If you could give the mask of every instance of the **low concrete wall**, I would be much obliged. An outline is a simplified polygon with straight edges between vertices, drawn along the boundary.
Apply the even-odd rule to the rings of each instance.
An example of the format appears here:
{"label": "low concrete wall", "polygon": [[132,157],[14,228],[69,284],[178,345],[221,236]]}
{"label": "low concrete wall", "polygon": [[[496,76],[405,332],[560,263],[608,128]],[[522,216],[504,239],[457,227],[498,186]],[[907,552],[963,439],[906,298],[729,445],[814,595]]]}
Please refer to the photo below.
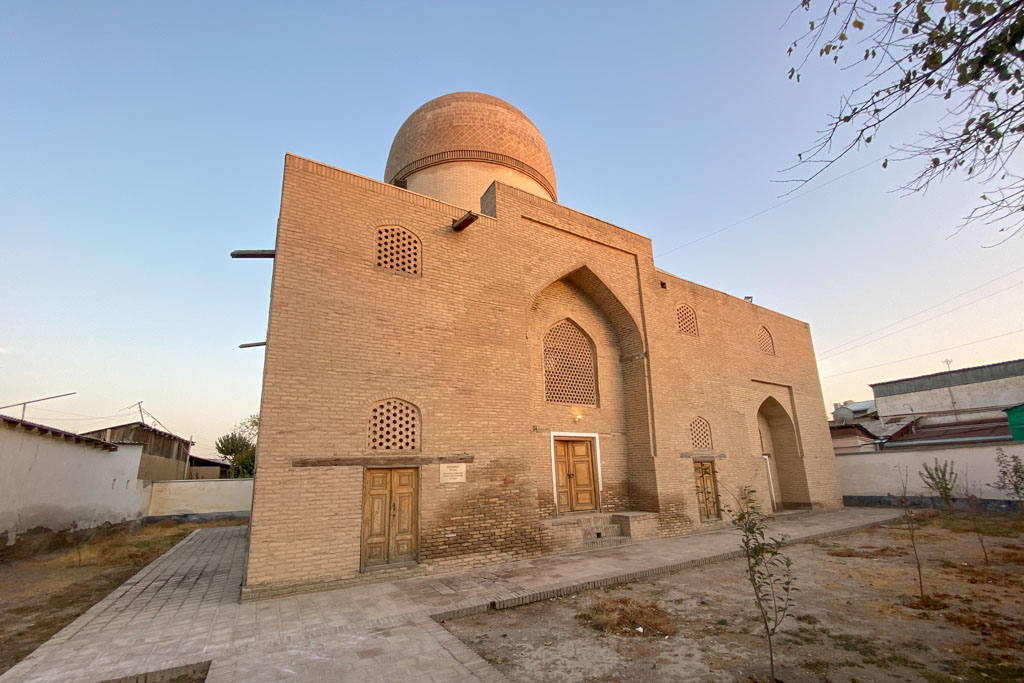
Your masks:
{"label": "low concrete wall", "polygon": [[249,513],[252,505],[253,479],[226,479],[188,480],[152,482],[148,513],[148,517],[193,515],[201,515],[217,513]]}
{"label": "low concrete wall", "polygon": [[841,487],[844,497],[882,497],[899,495],[901,491],[898,470],[908,470],[908,494],[926,496],[934,495],[924,485],[918,473],[924,470],[923,463],[933,464],[936,458],[941,462],[952,461],[959,478],[958,485],[962,485],[966,471],[970,481],[971,493],[983,499],[996,500],[1005,500],[1009,497],[1003,492],[992,487],[998,477],[998,469],[996,463],[996,448],[1001,447],[1006,453],[1012,453],[1024,458],[1024,442],[1005,442],[999,445],[899,451],[887,451],[837,456]]}
{"label": "low concrete wall", "polygon": [[0,540],[6,532],[8,544],[13,543],[17,534],[38,527],[54,530],[66,529],[73,524],[79,528],[90,528],[107,522],[114,523],[137,519],[145,515],[149,500],[149,489],[137,478],[142,448],[140,444],[122,444],[112,451],[56,437],[23,430],[0,427]]}

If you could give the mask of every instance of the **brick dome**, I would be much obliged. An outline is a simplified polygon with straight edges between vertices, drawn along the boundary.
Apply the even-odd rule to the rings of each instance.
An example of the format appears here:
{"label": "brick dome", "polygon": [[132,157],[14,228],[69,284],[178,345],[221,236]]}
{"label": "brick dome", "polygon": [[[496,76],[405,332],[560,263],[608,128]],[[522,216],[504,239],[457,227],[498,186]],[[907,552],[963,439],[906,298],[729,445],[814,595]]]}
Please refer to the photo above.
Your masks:
{"label": "brick dome", "polygon": [[[385,180],[390,183],[409,182],[412,176],[429,168],[450,164],[454,167],[485,164],[501,166],[516,172],[513,176],[526,176],[521,184],[510,180],[509,172],[502,172],[494,178],[537,194],[545,193],[550,200],[556,201],[555,173],[545,141],[536,126],[519,110],[503,100],[483,93],[458,92],[441,96],[426,103],[413,112],[400,128],[393,141],[385,170]],[[408,189],[416,189],[411,182]]]}

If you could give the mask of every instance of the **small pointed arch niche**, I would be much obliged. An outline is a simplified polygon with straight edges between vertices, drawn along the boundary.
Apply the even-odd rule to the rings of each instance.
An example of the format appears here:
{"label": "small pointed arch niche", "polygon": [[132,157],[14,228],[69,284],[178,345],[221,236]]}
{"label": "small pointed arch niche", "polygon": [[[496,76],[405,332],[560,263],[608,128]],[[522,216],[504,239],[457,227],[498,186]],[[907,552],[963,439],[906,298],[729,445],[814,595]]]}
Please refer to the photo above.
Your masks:
{"label": "small pointed arch niche", "polygon": [[593,340],[571,319],[566,318],[553,325],[545,334],[543,342],[545,402],[578,405],[598,405],[598,386],[596,356]]}
{"label": "small pointed arch niche", "polygon": [[699,331],[697,317],[695,310],[689,305],[685,303],[679,303],[676,308],[676,317],[677,329],[684,334],[695,337],[699,336]]}
{"label": "small pointed arch niche", "polygon": [[767,355],[775,356],[776,354],[775,346],[773,336],[766,326],[762,325],[757,331],[757,343],[761,352]]}
{"label": "small pointed arch niche", "polygon": [[694,451],[709,451],[713,450],[713,440],[711,426],[708,420],[698,415],[690,424],[690,430],[691,444]]}
{"label": "small pointed arch niche", "polygon": [[421,421],[419,408],[412,403],[398,398],[389,398],[377,402],[370,407],[367,422],[367,438],[366,449],[372,451],[420,451]]}

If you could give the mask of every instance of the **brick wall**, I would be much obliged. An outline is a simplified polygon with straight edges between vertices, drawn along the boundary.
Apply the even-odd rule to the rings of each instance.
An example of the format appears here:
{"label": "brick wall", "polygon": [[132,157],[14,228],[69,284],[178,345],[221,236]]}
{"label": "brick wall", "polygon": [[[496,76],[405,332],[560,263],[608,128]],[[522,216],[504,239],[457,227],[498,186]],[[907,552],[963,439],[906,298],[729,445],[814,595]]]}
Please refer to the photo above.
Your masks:
{"label": "brick wall", "polygon": [[[722,490],[751,485],[768,495],[757,427],[758,409],[772,395],[792,421],[812,503],[836,507],[840,500],[809,331],[803,323],[653,269],[650,240],[509,186],[494,183],[482,197],[486,215],[461,233],[451,231],[451,221],[465,209],[289,155],[286,164],[271,300],[247,590],[266,593],[302,585],[330,585],[359,580],[363,466],[336,464],[367,456],[367,413],[377,400],[396,397],[417,405],[423,419],[420,446],[420,561],[423,568],[470,566],[564,550],[568,532],[545,522],[553,517],[551,433],[593,433],[599,437],[604,511],[647,511],[659,514],[643,522],[643,533],[684,534],[698,525],[692,460],[680,454],[690,451],[688,425],[699,414],[711,423]],[[544,401],[542,344],[545,331],[562,319],[571,318],[594,342],[600,393],[598,405],[559,405]],[[410,275],[376,267],[376,229],[382,225],[400,225],[421,240],[421,275]],[[440,484],[438,459],[459,454],[472,455],[465,483]],[[701,335],[693,338],[676,330],[675,306],[684,301],[697,312]],[[762,323],[773,331],[777,356],[759,352],[755,332]],[[332,458],[333,467],[293,467],[294,458]]]}

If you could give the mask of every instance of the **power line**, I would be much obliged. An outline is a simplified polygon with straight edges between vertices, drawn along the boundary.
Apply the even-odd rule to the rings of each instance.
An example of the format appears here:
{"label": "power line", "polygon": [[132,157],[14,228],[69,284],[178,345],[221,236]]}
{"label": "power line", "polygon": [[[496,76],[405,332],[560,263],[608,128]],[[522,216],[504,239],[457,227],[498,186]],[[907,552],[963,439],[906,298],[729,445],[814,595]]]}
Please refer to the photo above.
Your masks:
{"label": "power line", "polygon": [[655,258],[659,258],[699,242],[758,217],[834,183],[883,160],[886,157],[880,157],[859,167],[810,189],[761,210],[754,214],[700,237],[656,255]]}
{"label": "power line", "polygon": [[835,350],[843,347],[865,338],[900,323],[939,307],[956,299],[962,296],[982,288],[992,283],[1016,273],[1024,269],[1024,265],[1020,267],[977,286],[959,293],[950,298],[893,322],[857,337],[820,352],[818,359],[830,353]]}
{"label": "power line", "polygon": [[991,297],[1000,294],[1024,283],[1024,281],[1021,281],[990,294],[979,297],[947,311],[925,319],[876,338],[851,347],[833,354],[825,358],[820,357],[816,360],[827,361],[851,351],[881,340],[909,329],[944,316]]}
{"label": "power line", "polygon": [[855,369],[823,377],[820,379],[828,379],[853,373],[894,364],[927,356],[932,354],[960,348],[1024,332],[1024,328],[1014,331],[958,345],[930,351],[922,354],[870,366]]}

